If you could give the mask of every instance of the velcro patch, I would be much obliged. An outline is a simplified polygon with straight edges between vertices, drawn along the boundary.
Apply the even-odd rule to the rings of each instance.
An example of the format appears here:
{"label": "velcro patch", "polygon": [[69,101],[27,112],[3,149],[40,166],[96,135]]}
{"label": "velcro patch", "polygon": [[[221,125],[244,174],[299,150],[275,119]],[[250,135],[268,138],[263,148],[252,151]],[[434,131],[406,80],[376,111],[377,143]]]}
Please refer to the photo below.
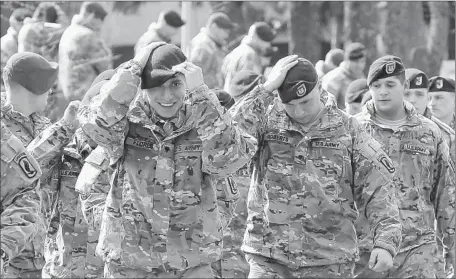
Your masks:
{"label": "velcro patch", "polygon": [[36,169],[30,161],[26,154],[26,153],[23,152],[19,154],[14,158],[14,162],[16,162],[25,175],[29,178],[34,178],[38,173],[37,169]]}
{"label": "velcro patch", "polygon": [[405,152],[406,151],[417,153],[420,153],[426,155],[430,155],[430,151],[426,148],[422,146],[418,145],[407,144],[403,144],[402,148]]}
{"label": "velcro patch", "polygon": [[60,176],[70,177],[75,178],[79,176],[79,172],[72,171],[66,170],[60,170]]}
{"label": "velcro patch", "polygon": [[126,140],[126,144],[137,147],[142,148],[153,150],[155,149],[153,148],[157,146],[156,145],[154,142],[147,141],[143,141],[136,139],[131,138],[127,138]]}
{"label": "velcro patch", "polygon": [[341,149],[342,147],[340,142],[326,141],[312,141],[311,144],[312,147],[317,148],[326,148],[337,149]]}
{"label": "velcro patch", "polygon": [[289,137],[279,134],[268,133],[265,138],[267,139],[265,140],[277,141],[285,143],[291,143],[291,141]]}
{"label": "velcro patch", "polygon": [[377,159],[386,169],[389,173],[393,173],[395,172],[395,168],[391,159],[384,154],[380,154],[377,158]]}
{"label": "velcro patch", "polygon": [[179,144],[181,145],[176,145],[176,153],[189,152],[201,152],[202,150],[202,145],[200,144]]}

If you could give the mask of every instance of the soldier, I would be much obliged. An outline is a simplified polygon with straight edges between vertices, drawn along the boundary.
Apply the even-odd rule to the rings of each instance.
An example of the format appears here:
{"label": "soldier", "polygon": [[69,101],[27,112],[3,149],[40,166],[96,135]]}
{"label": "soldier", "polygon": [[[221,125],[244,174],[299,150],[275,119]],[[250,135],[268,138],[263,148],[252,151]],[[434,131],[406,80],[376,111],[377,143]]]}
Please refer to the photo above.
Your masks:
{"label": "soldier", "polygon": [[242,70],[250,70],[258,74],[263,74],[264,68],[262,64],[261,55],[265,52],[267,48],[271,47],[271,41],[276,37],[276,32],[265,22],[257,22],[251,26],[246,37],[243,38],[240,45],[227,55],[224,60],[222,66],[222,74],[224,78],[224,90],[228,92],[229,90],[229,86],[234,75]]}
{"label": "soldier", "polygon": [[10,132],[2,122],[0,135],[1,137],[1,159],[0,163],[1,173],[1,220],[0,224],[1,230],[0,265],[0,278],[4,278],[5,270],[10,262],[15,263],[19,259],[25,256],[27,243],[38,233],[42,223],[38,213],[40,209],[39,198],[36,192],[37,187],[42,173],[39,164],[23,146],[20,140]]}
{"label": "soldier", "polygon": [[455,131],[449,126],[441,121],[433,115],[432,110],[428,106],[428,102],[429,98],[428,94],[429,86],[429,81],[425,73],[417,69],[411,68],[405,70],[405,77],[409,84],[409,88],[404,92],[404,100],[409,102],[414,106],[418,113],[433,121],[440,128],[449,147],[451,157],[454,163],[455,161],[456,152],[455,147]]}
{"label": "soldier", "polygon": [[38,5],[33,15],[33,18],[26,20],[24,25],[18,35],[18,52],[24,52],[24,51],[37,53],[45,58],[49,61],[58,62],[58,48],[61,36],[67,25],[68,19],[66,15],[57,4],[49,2],[43,2]]}
{"label": "soldier", "polygon": [[369,90],[366,79],[357,79],[349,84],[346,91],[345,100],[346,112],[351,115],[354,115],[360,112],[361,112],[361,103],[366,92]]}
{"label": "soldier", "polygon": [[372,237],[365,218],[361,216],[357,223],[357,231],[360,238],[360,246],[361,254],[355,272],[359,278],[435,278],[438,272],[437,268],[443,263],[442,255],[438,252],[437,237],[442,239],[450,254],[451,259],[454,259],[454,216],[455,191],[454,166],[450,163],[448,146],[438,126],[430,120],[420,115],[412,105],[404,100],[404,93],[409,85],[405,78],[404,67],[400,58],[388,55],[378,59],[370,66],[367,82],[373,97],[363,108],[362,112],[355,117],[362,123],[363,128],[377,140],[393,161],[393,167],[397,169],[395,180],[397,184],[396,193],[399,203],[400,215],[402,219],[402,241],[392,269],[382,273],[372,270],[368,266],[368,253],[372,248]]}
{"label": "soldier", "polygon": [[360,43],[356,42],[348,45],[345,50],[344,57],[344,61],[335,69],[325,74],[322,80],[322,88],[336,96],[338,108],[345,111],[345,96],[348,85],[356,79],[366,78],[363,72],[366,64],[366,55],[367,55],[365,46]]}
{"label": "soldier", "polygon": [[[106,201],[97,252],[106,262],[104,276],[108,278],[139,278],[169,276],[180,278],[213,278],[212,264],[220,259],[221,254],[222,228],[230,221],[220,217],[220,200],[216,200],[220,195],[215,187],[216,181],[234,172],[248,161],[256,148],[256,141],[232,124],[229,115],[224,114],[214,95],[209,95],[207,86],[203,84],[202,70],[189,62],[179,48],[174,45],[163,43],[154,43],[139,50],[135,58],[119,68],[109,82],[102,87],[100,95],[94,97],[89,106],[84,106],[80,111],[83,131],[106,150],[116,170],[111,180],[111,188]],[[233,203],[237,198],[237,189],[232,183],[224,186],[225,203]]]}
{"label": "soldier", "polygon": [[325,59],[326,60],[319,60],[315,65],[316,70],[318,75],[320,79],[326,74],[336,68],[343,62],[344,58],[344,51],[341,49],[335,48],[337,49],[332,49],[326,54]]}
{"label": "soldier", "polygon": [[271,68],[271,62],[272,58],[278,51],[278,47],[273,47],[271,46],[266,49],[264,53],[260,56],[261,62],[263,69],[262,73],[267,77],[268,74]]}
{"label": "soldier", "polygon": [[158,21],[150,24],[147,31],[140,37],[134,48],[136,54],[140,48],[144,47],[153,42],[164,42],[169,43],[171,42],[171,38],[177,34],[182,26],[185,25],[185,22],[178,13],[172,10],[167,10],[160,13]]}
{"label": "soldier", "polygon": [[[107,14],[106,10],[98,3],[92,2],[84,2],[81,6],[79,14],[75,15],[72,20],[71,24],[63,33],[59,47],[59,81],[63,91],[63,98],[57,98],[56,108],[66,107],[69,102],[73,100],[81,100],[89,89],[95,78],[101,73],[113,67],[112,56],[112,52],[101,37],[100,32],[102,25]],[[61,117],[62,111],[55,112],[56,118]]]}
{"label": "soldier", "polygon": [[[56,199],[58,175],[57,162],[56,158],[60,157],[61,150],[71,139],[74,132],[78,125],[76,117],[78,103],[71,103],[66,110],[63,118],[59,121],[52,125],[48,119],[38,114],[46,106],[47,94],[57,78],[58,65],[53,62],[49,62],[40,55],[28,52],[21,52],[13,55],[8,61],[3,74],[5,83],[7,100],[1,110],[1,120],[10,131],[28,148],[39,163],[43,174],[40,180],[39,194],[41,199],[41,216],[46,227],[49,223],[49,219]],[[44,263],[43,252],[44,230],[32,240],[33,244],[28,248],[27,256],[10,265],[5,277],[36,276],[41,277],[41,269]]]}
{"label": "soldier", "polygon": [[210,89],[219,88],[219,89],[223,88],[223,78],[221,74],[221,69],[223,60],[226,55],[226,50],[224,47],[227,43],[231,31],[235,26],[226,14],[219,12],[211,15],[208,20],[205,28],[202,28],[199,34],[194,37],[191,41],[187,52],[189,61],[202,68],[206,84]]}
{"label": "soldier", "polygon": [[[46,241],[48,244],[45,251],[47,255],[46,264],[43,269],[43,278],[102,278],[104,263],[100,257],[95,255],[95,248],[98,242],[101,222],[101,216],[109,188],[109,159],[103,148],[99,147],[79,129],[75,134],[73,142],[66,147],[60,165],[59,198],[57,207],[53,214],[52,221],[49,228]],[[99,94],[99,89],[114,75],[114,70],[107,70],[99,75],[94,81],[91,87],[84,97],[80,105],[87,105],[94,96]],[[73,237],[66,236],[74,233],[78,233]]]}
{"label": "soldier", "polygon": [[1,54],[1,70],[2,72],[9,58],[14,54],[18,52],[18,35],[20,31],[23,26],[24,19],[33,16],[30,10],[24,8],[20,8],[14,10],[9,19],[9,23],[10,27],[8,29],[6,34],[0,38],[1,48],[0,47]]}
{"label": "soldier", "polygon": [[[241,120],[245,117],[254,118],[255,128],[246,127],[239,121],[240,126],[259,139],[259,149],[254,157],[251,182],[247,201],[248,213],[247,226],[242,247],[250,267],[249,278],[294,278],[317,277],[324,278],[335,277],[348,278],[353,276],[353,269],[357,254],[357,237],[353,227],[358,215],[367,216],[374,236],[374,249],[371,255],[371,263],[374,270],[383,271],[388,269],[399,245],[401,225],[394,194],[392,178],[394,174],[390,159],[380,148],[378,143],[361,129],[357,121],[337,108],[334,98],[329,98],[329,94],[321,88],[315,68],[308,60],[292,55],[279,60],[272,70],[265,83],[252,91],[238,104],[240,108],[236,114],[235,121]],[[251,106],[246,104],[253,99],[261,101],[261,105]],[[357,205],[365,204],[365,210],[358,212]],[[277,89],[278,97],[273,94]]]}
{"label": "soldier", "polygon": [[456,129],[455,122],[455,81],[454,79],[437,76],[430,79],[429,92],[430,100],[429,105],[431,108],[434,115],[440,120],[451,127],[453,130]]}

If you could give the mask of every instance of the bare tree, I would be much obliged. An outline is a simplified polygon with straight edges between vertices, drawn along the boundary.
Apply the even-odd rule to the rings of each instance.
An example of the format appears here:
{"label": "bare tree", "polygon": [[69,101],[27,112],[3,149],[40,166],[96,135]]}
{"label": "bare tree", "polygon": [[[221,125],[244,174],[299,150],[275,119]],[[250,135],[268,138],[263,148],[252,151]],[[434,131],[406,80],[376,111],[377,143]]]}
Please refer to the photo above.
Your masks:
{"label": "bare tree", "polygon": [[319,8],[321,4],[320,2],[295,1],[297,2],[289,2],[290,8],[290,21],[289,25],[291,38],[290,36],[289,52],[297,54],[308,59],[313,63],[315,63],[319,60],[320,56],[319,32],[320,27],[319,20]]}
{"label": "bare tree", "polygon": [[429,1],[430,15],[431,13],[429,33],[427,45],[427,49],[430,57],[428,67],[426,73],[431,76],[439,75],[440,69],[441,64],[444,59],[447,59],[448,53],[448,45],[449,23],[450,14],[455,12],[450,10],[450,6],[448,2],[441,2]]}

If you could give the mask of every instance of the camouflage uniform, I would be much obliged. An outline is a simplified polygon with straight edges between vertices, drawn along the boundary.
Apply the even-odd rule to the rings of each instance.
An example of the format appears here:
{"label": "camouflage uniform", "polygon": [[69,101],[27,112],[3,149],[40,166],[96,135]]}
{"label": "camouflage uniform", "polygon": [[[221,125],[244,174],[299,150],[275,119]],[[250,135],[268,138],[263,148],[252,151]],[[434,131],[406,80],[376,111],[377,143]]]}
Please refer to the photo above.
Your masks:
{"label": "camouflage uniform", "polygon": [[[41,174],[41,170],[37,162],[23,146],[22,142],[10,132],[1,121],[1,159],[0,163],[1,175],[1,220],[0,224],[1,230],[1,251],[7,255],[4,261],[4,269],[7,268],[9,261],[13,265],[23,257],[27,255],[27,245],[35,236],[39,232],[43,225],[42,220],[38,214],[40,206],[39,199],[36,190]],[[1,270],[0,273],[2,278],[5,270]]]}
{"label": "camouflage uniform", "polygon": [[[221,114],[222,108],[210,99],[205,85],[190,93],[177,117],[164,123],[149,109],[141,91],[137,94],[140,78],[130,70],[120,68],[108,83],[103,86],[101,94],[93,98],[90,106],[80,108],[81,123],[85,133],[107,150],[111,164],[115,164],[115,170],[111,180],[111,188],[106,201],[97,252],[106,261],[105,276],[109,278],[125,277],[148,278],[156,276],[199,277],[213,277],[210,265],[221,258],[222,228],[224,220],[220,217],[221,203],[230,202],[237,198],[236,189],[223,189],[225,201],[217,200],[220,195],[214,185],[215,180],[234,172],[246,163],[255,152],[256,140],[231,125],[229,115]],[[216,184],[220,187],[227,184]]]}
{"label": "camouflage uniform", "polygon": [[160,33],[155,22],[154,22],[149,25],[148,29],[139,39],[134,48],[135,53],[137,53],[139,49],[148,45],[153,42],[164,42],[169,43],[171,42],[171,38],[166,37]]}
{"label": "camouflage uniform", "polygon": [[223,87],[223,78],[221,73],[221,69],[223,60],[226,55],[226,52],[223,48],[223,46],[216,42],[210,35],[207,29],[203,28],[199,34],[192,39],[189,45],[188,54],[187,56],[189,61],[202,68],[205,82],[207,86],[211,89],[217,88],[222,89]]}
{"label": "camouflage uniform", "polygon": [[16,30],[15,30],[11,27],[9,27],[6,34],[0,39],[1,48],[0,49],[1,56],[0,60],[1,62],[2,86],[3,84],[3,69],[4,69],[9,58],[14,54],[18,52],[18,34]]}
{"label": "camouflage uniform", "polygon": [[[104,149],[99,149],[91,153],[92,149],[81,133],[77,133],[74,142],[64,149],[64,155],[60,163],[59,194],[58,204],[53,213],[46,241],[46,264],[43,270],[43,278],[99,278],[103,276],[103,263],[100,257],[95,257],[95,247],[98,242],[99,229],[101,222],[101,215],[109,186],[106,175],[95,172],[90,168],[88,172],[87,166],[82,172],[84,160],[88,166],[94,162],[93,157],[102,158],[101,165],[109,160],[101,153]],[[81,196],[77,188],[77,180],[91,181],[91,189],[85,189]],[[101,190],[97,197],[89,196],[97,186]]]}
{"label": "camouflage uniform", "polygon": [[454,164],[456,161],[456,149],[455,142],[456,138],[455,131],[448,125],[443,122],[433,115],[431,110],[427,107],[423,115],[427,118],[433,121],[440,129],[449,147],[450,152],[450,156]]}
{"label": "camouflage uniform", "polygon": [[[368,256],[372,248],[372,239],[366,220],[363,215],[357,222],[357,230],[360,240],[361,261],[357,265],[355,272],[360,278],[384,276],[395,278],[434,278],[443,262],[442,254],[438,252],[436,238],[442,238],[445,245],[449,251],[454,253],[454,213],[455,191],[454,168],[452,163],[450,163],[448,147],[438,126],[427,118],[417,114],[415,107],[406,101],[404,106],[407,114],[407,122],[396,131],[378,123],[375,118],[375,110],[372,100],[363,107],[363,111],[356,116],[368,133],[378,140],[382,147],[389,155],[397,170],[395,180],[397,184],[396,192],[399,202],[400,215],[402,219],[402,243],[398,254],[394,261],[393,269],[383,274],[375,273],[367,267]],[[437,221],[437,230],[434,226]]]}
{"label": "camouflage uniform", "polygon": [[29,272],[35,276],[41,277],[41,270],[44,264],[43,250],[45,230],[49,224],[51,215],[57,196],[58,166],[56,158],[60,157],[61,150],[71,139],[75,129],[63,120],[51,125],[50,120],[35,113],[28,117],[14,110],[11,104],[1,107],[1,120],[5,125],[22,143],[32,154],[38,162],[43,174],[40,180],[40,187],[38,193],[40,197],[40,203],[41,213],[44,224],[41,232],[37,233],[36,237],[27,246],[25,256],[10,264],[9,268],[6,273],[8,277],[26,277],[25,272]]}
{"label": "camouflage uniform", "polygon": [[348,85],[352,82],[358,79],[367,78],[363,75],[359,76],[354,76],[352,72],[348,68],[345,61],[340,64],[342,65],[330,71],[322,77],[322,87],[326,90],[331,93],[336,97],[337,101],[337,105],[340,110],[345,110],[345,95]]}
{"label": "camouflage uniform", "polygon": [[223,61],[221,70],[224,78],[224,90],[229,92],[229,86],[234,75],[238,72],[242,70],[249,70],[261,75],[263,74],[263,66],[261,60],[261,51],[248,44],[243,40],[240,45],[227,55]]}
{"label": "camouflage uniform", "polygon": [[[334,99],[326,92],[322,92],[321,99],[326,104],[322,116],[309,132],[305,133],[287,115],[280,100],[276,98],[268,108],[264,105],[250,106],[246,104],[252,98],[262,100],[265,104],[272,95],[257,87],[240,102],[235,120],[243,119],[246,115],[255,115],[255,130],[243,127],[263,142],[258,142],[261,148],[255,157],[252,177],[247,202],[248,211],[247,228],[241,249],[246,253],[252,273],[258,274],[258,267],[262,268],[259,277],[301,277],[309,275],[327,276],[336,272],[338,276],[349,276],[358,255],[357,238],[353,225],[359,214],[356,204],[366,204],[365,210],[361,211],[361,215],[367,216],[375,237],[373,242],[375,246],[387,250],[394,256],[399,245],[401,226],[393,189],[392,179],[394,171],[388,158],[382,151],[378,143],[363,131],[356,120],[337,109]],[[281,275],[280,270],[272,267],[273,263],[280,266],[288,273]],[[262,260],[255,260],[254,254]]]}
{"label": "camouflage uniform", "polygon": [[[112,53],[110,49],[101,38],[100,32],[95,30],[92,22],[77,15],[75,15],[70,26],[64,32],[61,39],[59,49],[59,79],[65,100],[61,100],[64,109],[71,100],[81,100],[90,87],[95,78],[104,71],[113,68]],[[64,114],[62,109],[61,115]]]}

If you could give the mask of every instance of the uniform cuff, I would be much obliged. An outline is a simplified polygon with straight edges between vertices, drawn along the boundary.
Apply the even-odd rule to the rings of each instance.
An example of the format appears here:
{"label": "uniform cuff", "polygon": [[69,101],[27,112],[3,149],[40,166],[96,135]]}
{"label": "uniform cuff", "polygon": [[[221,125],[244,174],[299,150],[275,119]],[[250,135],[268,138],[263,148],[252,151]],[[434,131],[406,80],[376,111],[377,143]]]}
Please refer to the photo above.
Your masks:
{"label": "uniform cuff", "polygon": [[396,256],[397,252],[397,250],[395,246],[381,241],[376,241],[374,245],[374,249],[376,248],[380,248],[386,250],[391,254],[393,258]]}

